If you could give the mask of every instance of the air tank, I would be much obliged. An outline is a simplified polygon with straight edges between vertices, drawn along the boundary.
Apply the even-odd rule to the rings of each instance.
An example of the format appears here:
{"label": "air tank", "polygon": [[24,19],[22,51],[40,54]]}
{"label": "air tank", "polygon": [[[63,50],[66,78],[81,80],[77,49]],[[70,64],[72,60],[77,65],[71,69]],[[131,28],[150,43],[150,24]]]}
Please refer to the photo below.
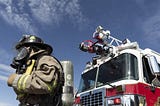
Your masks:
{"label": "air tank", "polygon": [[64,75],[65,82],[64,83],[63,90],[62,99],[62,103],[63,105],[61,106],[73,106],[74,97],[73,88],[74,84],[73,86],[73,65],[71,61],[61,61],[62,67],[63,67]]}

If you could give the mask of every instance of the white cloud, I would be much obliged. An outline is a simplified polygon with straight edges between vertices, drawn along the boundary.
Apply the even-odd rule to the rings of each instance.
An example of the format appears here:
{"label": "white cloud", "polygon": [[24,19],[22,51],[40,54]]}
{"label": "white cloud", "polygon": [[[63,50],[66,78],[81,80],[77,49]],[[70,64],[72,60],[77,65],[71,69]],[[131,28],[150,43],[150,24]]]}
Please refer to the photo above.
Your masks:
{"label": "white cloud", "polygon": [[29,14],[24,11],[24,14],[21,10],[20,12],[21,8],[21,5],[20,7],[16,7],[13,2],[12,0],[0,0],[0,5],[1,7],[0,14],[4,20],[8,22],[9,24],[14,25],[15,25],[19,28],[24,29],[22,30],[28,31],[32,33],[36,31],[36,29],[32,24],[32,22],[31,24],[32,20],[29,16]]}
{"label": "white cloud", "polygon": [[38,1],[29,0],[29,3],[28,4],[34,17],[41,22],[48,24],[50,23],[54,23],[59,24],[64,18],[65,20],[67,15],[72,21],[73,19],[75,23],[77,23],[85,21],[85,20],[80,9],[79,1],[77,0],[36,0]]}
{"label": "white cloud", "polygon": [[66,19],[66,15],[69,19],[73,20],[74,23],[79,23],[84,21],[85,20],[80,10],[80,6],[78,0],[27,0],[29,1],[23,0],[0,0],[0,16],[10,24],[12,25],[16,25],[19,28],[31,33],[36,33],[37,29],[35,23],[35,21],[40,23],[49,24],[58,24],[65,19]]}
{"label": "white cloud", "polygon": [[[9,66],[4,64],[0,64],[0,80],[5,81],[7,81],[8,77],[10,74],[15,72],[16,71]],[[1,105],[0,104],[0,106],[1,106]]]}
{"label": "white cloud", "polygon": [[8,62],[11,62],[12,56],[12,55],[7,52],[7,51],[2,48],[0,48],[0,57],[1,55],[0,59],[1,57],[0,62],[0,80],[6,81],[7,80],[7,76],[12,73],[16,71],[10,67],[12,66],[8,65]]}
{"label": "white cloud", "polygon": [[0,64],[0,70],[6,71],[10,73],[15,71],[12,71],[15,69],[11,68],[11,66],[3,64]]}
{"label": "white cloud", "polygon": [[[7,81],[8,77],[6,76],[4,76],[0,75],[0,80],[5,81]],[[4,106],[2,105],[0,105],[0,106]]]}

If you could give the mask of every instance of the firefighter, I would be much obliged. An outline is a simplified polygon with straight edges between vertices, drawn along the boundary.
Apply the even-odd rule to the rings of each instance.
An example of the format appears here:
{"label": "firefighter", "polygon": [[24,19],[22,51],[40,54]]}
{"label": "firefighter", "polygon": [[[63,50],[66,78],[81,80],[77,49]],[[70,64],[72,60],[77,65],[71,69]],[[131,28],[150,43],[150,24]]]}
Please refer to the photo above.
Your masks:
{"label": "firefighter", "polygon": [[63,71],[62,67],[60,63],[55,57],[51,56],[52,51],[52,47],[49,45],[44,43],[41,38],[37,37],[33,35],[26,35],[19,41],[15,48],[18,52],[17,56],[13,58],[13,61],[11,65],[12,68],[16,69],[16,72],[10,75],[8,79],[7,83],[9,87],[13,87],[14,90],[17,95],[17,99],[18,99],[20,103],[19,106],[62,106],[61,101],[62,87],[64,82]]}

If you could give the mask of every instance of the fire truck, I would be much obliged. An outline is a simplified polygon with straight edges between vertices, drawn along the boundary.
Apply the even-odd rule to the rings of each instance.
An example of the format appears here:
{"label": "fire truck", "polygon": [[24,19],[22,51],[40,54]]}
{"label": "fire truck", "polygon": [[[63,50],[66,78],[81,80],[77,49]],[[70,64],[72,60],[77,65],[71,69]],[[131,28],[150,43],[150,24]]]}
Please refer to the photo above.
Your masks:
{"label": "fire truck", "polygon": [[93,38],[97,41],[89,40],[83,41],[80,45],[80,49],[85,52],[93,53],[97,54],[90,60],[92,61],[87,62],[86,66],[84,70],[81,75],[80,85],[76,94],[75,99],[74,106],[160,106],[160,54],[148,48],[144,49],[139,48],[138,42],[131,42],[130,40],[126,39],[122,41],[112,36],[111,35],[109,30],[104,30],[102,26],[98,26],[93,34]]}

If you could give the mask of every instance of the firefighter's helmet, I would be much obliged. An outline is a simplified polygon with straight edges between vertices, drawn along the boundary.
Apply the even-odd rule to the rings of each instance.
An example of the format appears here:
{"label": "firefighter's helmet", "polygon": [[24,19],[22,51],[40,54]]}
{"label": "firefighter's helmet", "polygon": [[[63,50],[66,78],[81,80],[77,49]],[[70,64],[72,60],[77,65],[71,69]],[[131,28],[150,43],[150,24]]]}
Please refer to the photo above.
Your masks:
{"label": "firefighter's helmet", "polygon": [[22,39],[19,41],[15,47],[17,49],[18,49],[24,46],[33,46],[31,45],[35,46],[39,47],[39,48],[47,50],[49,53],[52,53],[52,49],[53,50],[51,46],[45,43],[44,43],[42,39],[34,35],[24,35]]}

